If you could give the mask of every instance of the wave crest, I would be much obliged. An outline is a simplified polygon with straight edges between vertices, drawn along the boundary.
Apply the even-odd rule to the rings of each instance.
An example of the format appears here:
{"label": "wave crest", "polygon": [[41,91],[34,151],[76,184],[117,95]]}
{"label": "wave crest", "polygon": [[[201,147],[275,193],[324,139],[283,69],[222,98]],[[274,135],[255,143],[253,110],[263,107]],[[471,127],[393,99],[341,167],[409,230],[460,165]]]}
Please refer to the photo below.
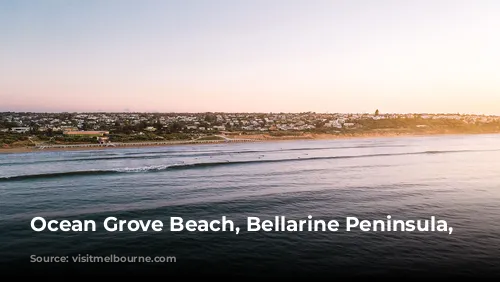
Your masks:
{"label": "wave crest", "polygon": [[191,169],[213,167],[218,166],[241,165],[247,164],[268,163],[294,162],[301,161],[327,160],[338,159],[364,158],[375,157],[410,155],[442,154],[447,153],[470,152],[475,150],[456,150],[452,151],[431,151],[415,152],[375,154],[362,155],[340,156],[331,156],[319,157],[284,159],[262,159],[238,161],[228,161],[230,160],[215,162],[185,163],[177,164],[159,165],[130,168],[124,168],[97,170],[74,171],[39,174],[23,175],[0,177],[0,182],[25,180],[34,179],[42,179],[66,177],[88,176],[104,175],[122,173],[140,173],[159,172],[168,170]]}

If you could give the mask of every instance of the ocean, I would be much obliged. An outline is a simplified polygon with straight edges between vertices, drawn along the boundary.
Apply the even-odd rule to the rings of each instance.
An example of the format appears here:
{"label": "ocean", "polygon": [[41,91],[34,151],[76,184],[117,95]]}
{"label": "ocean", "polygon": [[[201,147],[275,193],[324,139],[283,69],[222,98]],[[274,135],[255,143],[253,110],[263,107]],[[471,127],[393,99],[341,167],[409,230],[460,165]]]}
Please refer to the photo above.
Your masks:
{"label": "ocean", "polygon": [[[379,276],[402,275],[411,277],[448,275],[477,277],[484,276],[500,276],[500,135],[450,135],[445,136],[316,140],[196,145],[111,149],[88,151],[45,151],[17,154],[0,154],[0,269],[4,275],[9,273],[38,275],[49,274],[93,275],[152,274],[170,277],[208,276],[271,277],[302,277]],[[382,230],[345,229],[348,217],[366,221],[365,227],[375,220],[386,220],[389,214],[393,220],[444,220],[454,232]],[[299,231],[289,230],[247,231],[247,217],[253,217],[274,222],[276,216],[283,216],[288,220],[318,219],[338,221],[338,230]],[[45,220],[91,220],[97,224],[96,231],[33,231],[30,220],[42,216]],[[220,220],[225,216],[241,231],[172,231],[170,221],[175,216],[187,221]],[[162,231],[129,231],[109,231],[104,229],[103,221],[111,216],[119,220],[157,220],[164,223]],[[147,256],[153,258],[161,256],[168,261],[134,263],[114,262],[72,262],[72,257],[86,258]],[[32,262],[33,255],[48,258],[67,257],[68,262]]]}

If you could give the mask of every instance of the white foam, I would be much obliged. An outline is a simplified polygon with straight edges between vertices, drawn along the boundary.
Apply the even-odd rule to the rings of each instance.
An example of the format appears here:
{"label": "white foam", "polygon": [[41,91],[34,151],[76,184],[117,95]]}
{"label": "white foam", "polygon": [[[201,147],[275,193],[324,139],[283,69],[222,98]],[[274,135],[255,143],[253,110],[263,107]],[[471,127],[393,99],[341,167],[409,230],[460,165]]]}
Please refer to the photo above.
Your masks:
{"label": "white foam", "polygon": [[113,171],[122,172],[138,172],[157,171],[165,170],[168,168],[172,166],[173,165],[155,165],[151,166],[148,166],[132,168],[127,168],[129,167],[116,169]]}

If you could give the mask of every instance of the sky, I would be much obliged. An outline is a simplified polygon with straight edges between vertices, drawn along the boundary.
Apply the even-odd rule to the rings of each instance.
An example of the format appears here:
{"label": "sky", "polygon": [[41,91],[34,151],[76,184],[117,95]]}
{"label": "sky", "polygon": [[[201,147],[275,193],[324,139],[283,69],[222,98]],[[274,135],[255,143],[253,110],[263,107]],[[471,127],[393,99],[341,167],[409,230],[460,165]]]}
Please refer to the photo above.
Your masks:
{"label": "sky", "polygon": [[331,1],[309,0],[240,0],[236,1],[172,0],[155,1],[147,0],[42,0],[0,0],[0,111],[69,112],[122,111],[145,112],[278,112],[371,113],[378,109],[383,113],[464,113],[500,115],[500,1],[422,0],[417,1],[359,0]]}

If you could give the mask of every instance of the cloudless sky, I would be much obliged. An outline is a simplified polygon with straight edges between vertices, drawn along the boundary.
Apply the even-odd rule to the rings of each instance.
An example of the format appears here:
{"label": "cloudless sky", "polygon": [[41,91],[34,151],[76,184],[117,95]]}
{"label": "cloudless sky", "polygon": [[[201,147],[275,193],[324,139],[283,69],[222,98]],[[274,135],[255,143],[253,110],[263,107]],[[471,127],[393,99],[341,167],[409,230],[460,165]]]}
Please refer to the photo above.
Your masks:
{"label": "cloudless sky", "polygon": [[500,1],[389,0],[351,0],[339,1],[301,0],[210,0],[135,0],[58,0],[0,0],[0,111],[118,111],[197,112],[214,111],[237,112],[373,112],[378,108],[382,112],[431,112],[500,114]]}

